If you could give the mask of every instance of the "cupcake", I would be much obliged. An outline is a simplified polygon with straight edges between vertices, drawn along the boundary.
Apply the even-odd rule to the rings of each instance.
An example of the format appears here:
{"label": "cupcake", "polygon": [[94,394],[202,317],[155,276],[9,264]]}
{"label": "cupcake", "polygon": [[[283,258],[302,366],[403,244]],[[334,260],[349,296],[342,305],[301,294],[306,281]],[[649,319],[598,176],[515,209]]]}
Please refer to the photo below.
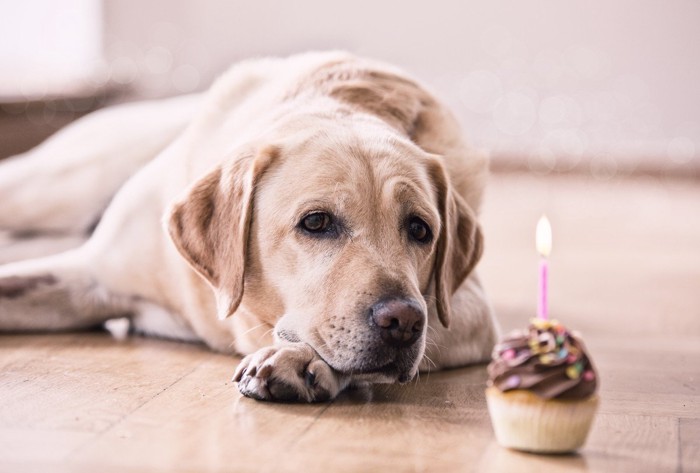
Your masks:
{"label": "cupcake", "polygon": [[569,331],[555,320],[532,319],[527,331],[517,331],[510,334],[495,346],[488,370],[489,378],[486,396],[489,411],[497,440],[503,446],[519,450],[541,453],[560,453],[574,451],[584,444],[598,404],[596,371],[579,336]]}

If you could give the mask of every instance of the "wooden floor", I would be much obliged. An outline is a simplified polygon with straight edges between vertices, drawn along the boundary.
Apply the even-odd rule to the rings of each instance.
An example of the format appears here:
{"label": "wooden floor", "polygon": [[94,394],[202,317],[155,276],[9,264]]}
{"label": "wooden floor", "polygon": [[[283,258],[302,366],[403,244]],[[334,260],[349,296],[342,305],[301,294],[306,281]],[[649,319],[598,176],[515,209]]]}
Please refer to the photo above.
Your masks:
{"label": "wooden floor", "polygon": [[423,471],[544,472],[577,471],[620,472],[700,472],[700,186],[692,183],[639,180],[605,182],[566,177],[546,179],[515,175],[493,176],[484,211],[487,248],[481,271],[505,330],[523,326],[534,311],[537,260],[533,240],[535,222],[545,210],[554,228],[554,246],[551,263],[551,311],[555,317],[583,333],[600,372],[602,403],[586,447],[575,456],[539,456],[510,451],[495,444],[485,404],[485,366],[427,374],[408,386],[383,386],[349,393],[331,404],[309,405],[265,404],[240,397],[230,378],[238,360],[210,352],[198,346],[135,338],[119,342],[102,333],[35,336],[0,336],[0,472],[271,471]]}

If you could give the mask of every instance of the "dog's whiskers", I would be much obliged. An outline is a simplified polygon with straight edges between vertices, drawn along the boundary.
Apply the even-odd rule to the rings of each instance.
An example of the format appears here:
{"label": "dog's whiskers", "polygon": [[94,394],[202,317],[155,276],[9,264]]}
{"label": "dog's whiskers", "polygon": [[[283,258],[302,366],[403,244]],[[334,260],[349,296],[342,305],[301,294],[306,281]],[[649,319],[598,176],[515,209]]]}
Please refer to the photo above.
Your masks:
{"label": "dog's whiskers", "polygon": [[427,329],[437,334],[437,330],[429,324],[427,325]]}
{"label": "dog's whiskers", "polygon": [[436,349],[439,354],[442,348],[448,348],[444,345],[441,345],[434,341],[435,340],[430,340],[426,339],[426,345],[428,345],[428,344],[432,347]]}
{"label": "dog's whiskers", "polygon": [[[424,354],[423,356],[428,362],[430,366],[431,364],[433,368],[437,368],[437,366],[436,364],[428,355]],[[429,370],[428,372],[430,372]]]}
{"label": "dog's whiskers", "polygon": [[252,327],[244,332],[240,335],[241,337],[246,335],[255,330],[261,327],[266,325],[266,323],[262,323]]}
{"label": "dog's whiskers", "polygon": [[258,341],[259,341],[264,338],[268,336],[270,333],[274,331],[274,327],[271,328],[262,334],[258,337]]}
{"label": "dog's whiskers", "polygon": [[443,348],[448,348],[444,345],[439,344],[432,338],[428,335],[426,335],[426,346],[430,345],[430,346],[435,348],[439,354],[441,350]]}

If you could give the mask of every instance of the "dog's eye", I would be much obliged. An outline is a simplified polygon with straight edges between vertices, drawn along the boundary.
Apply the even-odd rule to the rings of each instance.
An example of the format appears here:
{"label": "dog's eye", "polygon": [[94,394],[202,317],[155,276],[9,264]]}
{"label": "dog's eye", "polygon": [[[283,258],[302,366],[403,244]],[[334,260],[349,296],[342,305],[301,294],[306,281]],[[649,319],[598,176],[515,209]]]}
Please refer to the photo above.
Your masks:
{"label": "dog's eye", "polygon": [[305,216],[300,223],[301,227],[305,230],[311,233],[322,233],[328,231],[331,225],[331,219],[330,215],[324,212],[315,212]]}
{"label": "dog's eye", "polygon": [[429,227],[426,222],[421,219],[417,217],[410,218],[408,225],[408,231],[410,238],[420,243],[429,243],[432,239],[432,233]]}

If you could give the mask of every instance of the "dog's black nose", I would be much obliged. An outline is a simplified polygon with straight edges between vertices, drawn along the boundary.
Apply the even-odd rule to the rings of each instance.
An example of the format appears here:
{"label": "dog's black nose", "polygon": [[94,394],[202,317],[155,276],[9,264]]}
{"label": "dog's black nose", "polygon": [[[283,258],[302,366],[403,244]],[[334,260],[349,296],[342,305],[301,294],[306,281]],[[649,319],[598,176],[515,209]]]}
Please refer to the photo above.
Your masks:
{"label": "dog's black nose", "polygon": [[379,301],[371,307],[371,319],[378,328],[380,332],[381,337],[384,342],[395,347],[406,347],[412,345],[421,335],[425,321],[425,315],[416,302],[410,300],[395,298]]}

